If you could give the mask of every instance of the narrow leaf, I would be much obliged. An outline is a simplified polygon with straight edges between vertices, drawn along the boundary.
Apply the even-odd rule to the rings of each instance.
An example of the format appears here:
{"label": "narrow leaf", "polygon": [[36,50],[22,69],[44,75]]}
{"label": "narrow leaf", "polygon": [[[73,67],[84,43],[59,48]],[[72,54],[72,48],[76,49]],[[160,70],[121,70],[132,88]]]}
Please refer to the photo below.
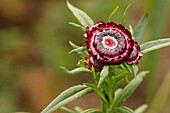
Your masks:
{"label": "narrow leaf", "polygon": [[122,63],[125,68],[131,73],[132,72],[129,66],[126,62],[124,62]]}
{"label": "narrow leaf", "polygon": [[77,112],[75,113],[80,113],[84,110],[83,109],[77,106],[73,109]]}
{"label": "narrow leaf", "polygon": [[68,53],[76,52],[82,57],[80,58],[84,58],[83,59],[89,56],[87,51],[86,51],[85,47],[82,47],[77,45],[70,41],[69,42],[70,44],[74,49]]}
{"label": "narrow leaf", "polygon": [[[72,95],[65,99],[60,102],[54,106],[50,109],[47,110],[49,111],[43,113],[49,113],[53,112],[63,106],[79,98],[92,92],[93,90],[90,88],[87,88],[83,89],[84,90],[78,92],[73,95]],[[67,93],[69,93],[68,91]]]}
{"label": "narrow leaf", "polygon": [[88,69],[83,67],[77,68],[74,69],[70,71],[66,68],[64,67],[59,67],[66,73],[72,75],[83,73],[90,73],[92,72]]}
{"label": "narrow leaf", "polygon": [[115,13],[118,9],[119,7],[118,5],[112,12],[109,17],[109,20],[108,20],[110,23],[111,18]]}
{"label": "narrow leaf", "polygon": [[60,109],[68,113],[77,113],[65,107],[61,107]]}
{"label": "narrow leaf", "polygon": [[69,22],[69,24],[82,29],[84,31],[86,31],[86,28],[80,25],[73,22]]}
{"label": "narrow leaf", "polygon": [[104,66],[103,70],[101,72],[99,81],[98,86],[99,88],[100,85],[105,79],[109,74],[109,66]]}
{"label": "narrow leaf", "polygon": [[100,110],[98,109],[88,109],[82,112],[80,113],[104,113]]}
{"label": "narrow leaf", "polygon": [[139,24],[137,26],[134,32],[133,36],[135,37],[135,41],[137,41],[139,45],[141,44],[143,36],[144,36],[144,32],[146,31],[146,28],[148,24],[148,19],[149,21],[148,17],[149,13],[147,12],[146,12]]}
{"label": "narrow leaf", "polygon": [[121,107],[117,107],[113,108],[113,111],[111,112],[118,113],[116,112],[125,113],[136,113],[131,109],[130,108],[123,106],[119,106]]}
{"label": "narrow leaf", "polygon": [[140,73],[139,73],[136,78],[132,79],[129,84],[127,84],[116,99],[114,103],[113,102],[113,107],[119,106],[123,104],[129,96],[133,95],[132,94],[138,86],[142,81],[144,76],[148,73],[148,71],[144,71]]}
{"label": "narrow leaf", "polygon": [[145,111],[148,107],[148,106],[149,105],[145,104],[140,106],[135,110],[135,113],[144,113]]}
{"label": "narrow leaf", "polygon": [[170,38],[163,38],[165,39],[161,39],[147,42],[141,45],[141,50],[143,53],[147,53],[154,50],[162,48],[168,46],[170,46]]}
{"label": "narrow leaf", "polygon": [[101,89],[99,89],[94,85],[86,83],[83,84],[92,89],[98,93],[105,103],[109,103],[108,102],[105,97],[104,94],[99,90]]}
{"label": "narrow leaf", "polygon": [[69,54],[75,52],[83,51],[87,48],[83,47],[79,47],[75,49],[74,49],[69,52]]}
{"label": "narrow leaf", "polygon": [[126,24],[128,16],[129,9],[131,4],[129,4],[126,9],[122,17],[121,24],[124,26]]}
{"label": "narrow leaf", "polygon": [[71,10],[74,15],[82,25],[84,27],[90,26],[89,27],[93,25],[95,23],[93,21],[86,13],[79,9],[75,7],[70,3],[67,1],[67,5],[70,10]]}
{"label": "narrow leaf", "polygon": [[78,85],[74,86],[64,91],[50,103],[42,112],[43,113],[45,113],[53,107],[62,101],[78,93],[79,92],[80,92],[85,89],[87,89],[87,86],[85,85]]}
{"label": "narrow leaf", "polygon": [[80,46],[77,45],[70,41],[69,40],[70,45],[75,49],[79,48]]}
{"label": "narrow leaf", "polygon": [[[115,91],[113,103],[115,103],[115,99],[116,101],[117,99],[121,93],[122,89],[120,88]],[[112,106],[113,106],[113,105],[112,104]]]}
{"label": "narrow leaf", "polygon": [[133,34],[133,29],[131,25],[129,25],[129,29],[132,36],[132,39],[135,40],[135,37],[133,36],[134,32]]}
{"label": "narrow leaf", "polygon": [[138,66],[136,65],[131,66],[133,67],[134,76],[136,77],[138,72]]}

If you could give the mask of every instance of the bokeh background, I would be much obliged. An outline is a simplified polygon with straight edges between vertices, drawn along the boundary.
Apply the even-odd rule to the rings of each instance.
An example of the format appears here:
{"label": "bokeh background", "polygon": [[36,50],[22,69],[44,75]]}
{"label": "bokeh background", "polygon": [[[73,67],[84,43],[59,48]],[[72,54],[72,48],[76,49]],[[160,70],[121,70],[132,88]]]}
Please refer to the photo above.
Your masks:
{"label": "bokeh background", "polygon": [[[93,83],[92,76],[88,74],[68,75],[61,71],[60,66],[64,66],[69,69],[73,69],[80,58],[76,53],[68,54],[68,52],[72,49],[68,42],[70,40],[79,45],[83,45],[85,40],[82,35],[83,31],[80,29],[67,24],[71,21],[79,23],[66,6],[65,0],[0,0],[0,113],[6,113],[23,111],[25,112],[38,113],[43,109],[62,91],[74,85],[83,83],[84,82],[88,82]],[[147,10],[149,12],[150,16],[149,24],[145,35],[144,42],[151,40],[158,39],[166,37],[170,37],[170,0],[70,0],[70,2],[87,13],[96,22],[101,20],[107,23],[109,15],[115,7],[119,5],[119,9],[116,14],[112,17],[112,21],[119,23],[123,12],[129,3],[132,3],[126,28],[130,23],[134,29],[140,19]],[[149,113],[170,113],[170,87],[170,72],[168,75],[168,71],[170,68],[170,47],[165,47],[163,49],[146,54],[140,62],[140,70],[150,70],[150,74],[148,74],[144,81],[135,92],[127,101],[125,105],[133,109],[142,104],[149,103]],[[72,108],[75,106],[79,106],[85,109],[89,108],[100,107],[100,99],[98,95],[94,93],[92,93],[66,106]],[[55,113],[65,113],[59,110]]]}

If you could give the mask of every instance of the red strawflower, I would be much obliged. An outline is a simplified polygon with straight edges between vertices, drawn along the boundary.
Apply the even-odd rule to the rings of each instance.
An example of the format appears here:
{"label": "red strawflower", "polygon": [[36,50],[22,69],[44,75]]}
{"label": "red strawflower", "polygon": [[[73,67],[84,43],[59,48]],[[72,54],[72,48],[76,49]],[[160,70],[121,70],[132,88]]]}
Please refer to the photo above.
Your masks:
{"label": "red strawflower", "polygon": [[136,64],[138,64],[138,60],[140,60],[143,55],[143,54],[144,53],[140,52],[140,48],[137,42],[134,42],[133,50],[127,59],[126,63],[127,61],[127,64],[131,65]]}
{"label": "red strawflower", "polygon": [[86,65],[91,71],[92,65],[94,67],[95,71],[96,72],[100,72],[103,68],[104,64],[103,63],[98,61],[91,56],[88,57],[90,58],[85,58],[86,62],[85,66]]}
{"label": "red strawflower", "polygon": [[83,35],[87,37],[87,42],[86,42],[89,53],[93,58],[94,59],[105,64],[112,64],[110,65],[120,64],[124,62],[128,57],[131,54],[133,46],[133,40],[131,39],[131,35],[130,33],[124,26],[115,24],[116,23],[111,22],[109,23],[99,22],[97,23],[91,27],[87,27],[86,33],[87,34]]}

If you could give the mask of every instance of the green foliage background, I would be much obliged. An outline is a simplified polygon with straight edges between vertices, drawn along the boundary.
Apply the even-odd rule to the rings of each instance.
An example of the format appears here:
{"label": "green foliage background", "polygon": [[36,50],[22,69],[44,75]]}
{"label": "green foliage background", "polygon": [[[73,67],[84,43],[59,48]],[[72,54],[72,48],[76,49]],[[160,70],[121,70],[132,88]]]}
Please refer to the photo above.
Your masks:
{"label": "green foliage background", "polygon": [[[76,54],[67,54],[72,49],[67,40],[75,41],[74,42],[79,45],[84,45],[83,31],[80,29],[67,24],[71,21],[78,23],[77,21],[67,8],[64,0],[28,0],[30,1],[22,0],[10,0],[6,1],[1,0],[0,3],[0,74],[0,112],[12,112],[16,111],[39,112],[58,94],[65,89],[73,85],[84,82],[92,82],[92,77],[87,74],[72,76],[67,75],[59,69],[59,66],[64,66],[70,68],[70,69],[74,67],[79,58]],[[170,15],[168,15],[170,10],[167,4],[170,4],[170,0],[102,0],[70,0],[70,2],[87,13],[96,22],[101,20],[107,23],[109,15],[116,6],[120,6],[116,14],[112,17],[111,21],[119,23],[123,12],[128,4],[131,3],[131,8],[129,12],[129,17],[126,25],[131,24],[133,28],[134,28],[146,10],[150,15],[150,22],[144,39],[147,41],[170,36],[169,32],[170,24]],[[132,97],[125,104],[129,105],[131,108],[135,108],[139,105],[147,100],[148,104],[152,102],[152,98],[157,90],[164,77],[168,72],[170,65],[170,59],[169,46],[157,52],[152,52],[142,58],[140,62],[140,68],[150,70],[150,73],[145,81]],[[82,108],[99,107],[99,99],[94,93],[87,98],[91,98],[91,102],[86,102],[86,97],[75,102],[67,107],[72,107],[78,103]],[[170,99],[167,99],[166,105],[162,107],[161,111],[164,113],[170,112],[170,108],[168,107]],[[166,95],[166,90],[163,90]],[[158,108],[157,112],[160,112]]]}

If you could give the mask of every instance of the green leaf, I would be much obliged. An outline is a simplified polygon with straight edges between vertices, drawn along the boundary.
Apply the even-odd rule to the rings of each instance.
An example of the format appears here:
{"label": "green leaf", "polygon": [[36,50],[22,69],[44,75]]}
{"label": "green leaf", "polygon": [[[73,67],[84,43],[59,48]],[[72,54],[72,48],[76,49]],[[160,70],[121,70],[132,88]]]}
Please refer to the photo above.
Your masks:
{"label": "green leaf", "polygon": [[68,113],[77,113],[65,107],[61,107],[60,109]]}
{"label": "green leaf", "polygon": [[129,4],[126,9],[122,17],[121,24],[124,26],[126,24],[128,16],[129,9],[131,5],[132,4]]}
{"label": "green leaf", "polygon": [[132,95],[132,94],[138,86],[142,81],[144,76],[148,73],[148,71],[144,71],[140,73],[139,73],[136,78],[132,79],[129,84],[126,85],[118,96],[113,104],[113,107],[120,106],[125,102],[128,97]]}
{"label": "green leaf", "polygon": [[162,39],[151,41],[145,43],[140,46],[141,47],[141,51],[144,53],[147,53],[154,50],[162,48],[168,46],[170,46],[170,38],[166,38]]}
{"label": "green leaf", "polygon": [[98,86],[99,88],[100,85],[105,79],[109,74],[109,66],[106,66],[106,64],[101,72],[99,81]]}
{"label": "green leaf", "polygon": [[87,94],[92,92],[93,90],[91,88],[87,88],[87,86],[85,85],[77,85],[75,86],[74,86],[68,89],[63,92],[50,103],[42,112],[43,113],[50,113],[56,110],[69,103]]}
{"label": "green leaf", "polygon": [[77,45],[70,41],[69,40],[70,45],[75,49],[79,48],[80,46]]}
{"label": "green leaf", "polygon": [[79,9],[73,6],[72,4],[67,1],[67,5],[70,10],[71,10],[75,17],[76,17],[83,27],[85,27],[89,26],[89,27],[95,24],[94,23],[93,21],[86,13]]}
{"label": "green leaf", "polygon": [[108,20],[110,23],[111,18],[115,13],[118,9],[119,7],[118,5],[112,12],[109,17],[109,20]]}
{"label": "green leaf", "polygon": [[134,75],[136,78],[138,71],[138,66],[137,65],[133,65],[132,67],[133,69]]}
{"label": "green leaf", "polygon": [[124,62],[122,63],[125,68],[131,73],[132,72],[129,66],[126,62]]}
{"label": "green leaf", "polygon": [[86,61],[85,59],[80,59],[77,64],[78,67],[82,67],[86,68],[88,66],[85,65]]}
{"label": "green leaf", "polygon": [[145,111],[148,107],[148,106],[149,105],[145,104],[140,106],[135,110],[135,113],[144,113]]}
{"label": "green leaf", "polygon": [[131,25],[129,23],[129,29],[132,36],[132,40],[135,40],[135,37],[133,35],[133,29]]}
{"label": "green leaf", "polygon": [[74,52],[78,52],[86,50],[86,47],[79,47],[75,49],[74,49],[69,52],[69,54]]}
{"label": "green leaf", "polygon": [[117,107],[113,108],[112,112],[117,113],[117,112],[124,113],[136,113],[134,111],[129,108],[124,106],[119,106],[121,107]]}
{"label": "green leaf", "polygon": [[144,36],[144,32],[146,31],[146,28],[148,24],[148,19],[149,21],[148,17],[149,13],[147,12],[146,12],[139,24],[137,26],[134,32],[133,36],[135,37],[135,41],[137,41],[139,45],[141,44],[143,36]]}
{"label": "green leaf", "polygon": [[69,22],[69,24],[82,29],[84,31],[86,31],[86,28],[80,25],[73,22]]}
{"label": "green leaf", "polygon": [[80,113],[84,110],[83,109],[77,106],[73,109],[77,112],[75,113]]}
{"label": "green leaf", "polygon": [[86,83],[83,84],[92,89],[98,93],[105,103],[109,103],[108,102],[105,97],[104,94],[99,90],[101,89],[99,89],[94,85]]}
{"label": "green leaf", "polygon": [[88,109],[82,112],[80,113],[104,113],[100,110],[98,109]]}
{"label": "green leaf", "polygon": [[[116,101],[117,99],[121,93],[122,89],[120,88],[115,91],[113,103],[115,103],[115,99]],[[112,104],[112,106],[113,106],[113,105]]]}
{"label": "green leaf", "polygon": [[85,47],[82,47],[77,45],[70,41],[69,42],[70,44],[74,49],[68,53],[76,52],[82,57],[80,58],[84,58],[83,59],[89,56],[88,52],[87,52]]}
{"label": "green leaf", "polygon": [[92,72],[88,69],[83,67],[77,68],[74,69],[70,71],[66,68],[64,67],[60,67],[64,72],[71,75],[83,73],[90,73]]}

